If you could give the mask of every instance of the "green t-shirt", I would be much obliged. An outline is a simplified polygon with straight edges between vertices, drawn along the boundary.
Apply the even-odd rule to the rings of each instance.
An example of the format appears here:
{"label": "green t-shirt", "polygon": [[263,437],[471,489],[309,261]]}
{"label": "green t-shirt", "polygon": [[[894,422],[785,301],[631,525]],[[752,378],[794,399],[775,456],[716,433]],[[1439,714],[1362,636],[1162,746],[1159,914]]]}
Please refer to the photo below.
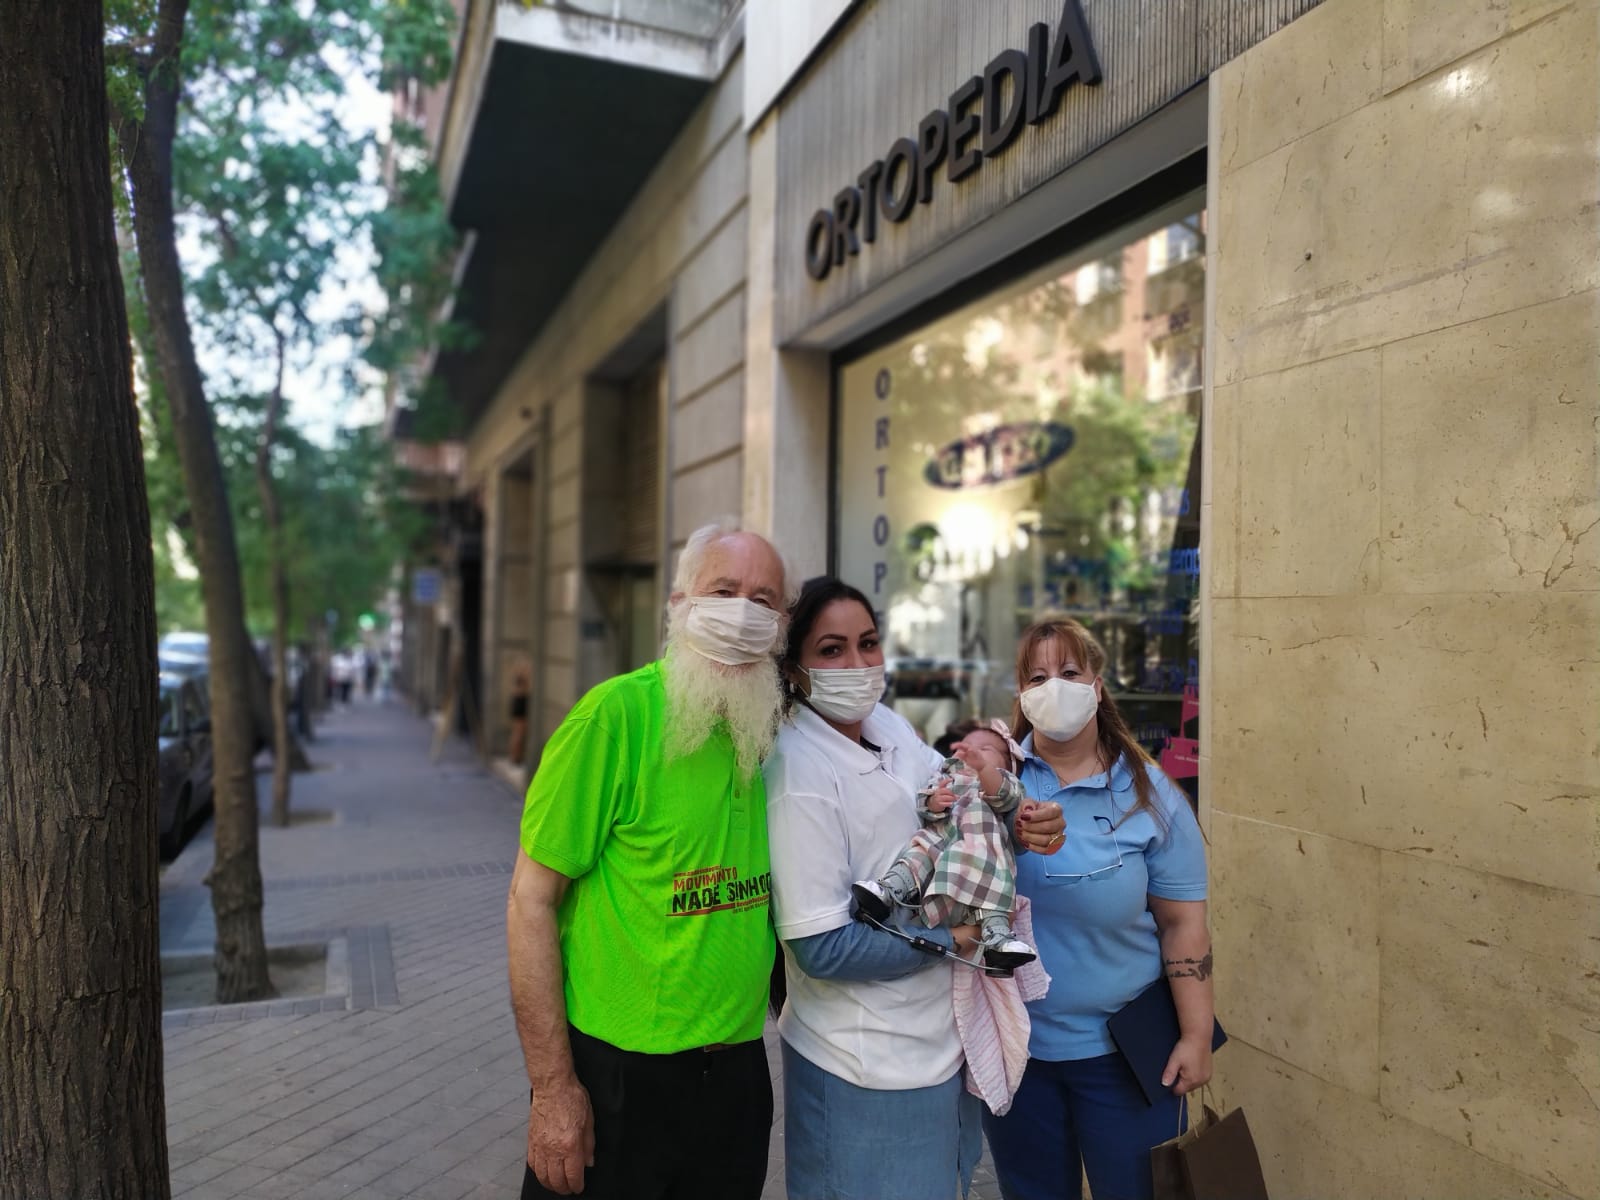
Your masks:
{"label": "green t-shirt", "polygon": [[720,725],[694,754],[663,762],[664,688],[660,662],[595,686],[572,710],[548,743],[527,794],[520,843],[529,857],[573,879],[558,913],[568,1019],[585,1033],[631,1051],[659,1053],[760,1038],[775,947],[769,917],[770,872],[764,786],[760,772],[740,780],[731,739]]}

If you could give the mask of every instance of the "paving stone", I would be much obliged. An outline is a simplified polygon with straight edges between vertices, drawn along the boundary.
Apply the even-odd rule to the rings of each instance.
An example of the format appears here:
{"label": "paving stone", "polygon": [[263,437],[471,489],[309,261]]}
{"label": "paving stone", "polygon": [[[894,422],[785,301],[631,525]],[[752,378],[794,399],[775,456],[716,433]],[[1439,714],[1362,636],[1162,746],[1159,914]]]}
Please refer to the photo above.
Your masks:
{"label": "paving stone", "polygon": [[[350,993],[171,1013],[163,1020],[173,1192],[185,1200],[489,1200],[517,1195],[526,1145],[527,1087],[507,996],[504,929],[505,899],[517,838],[521,799],[480,767],[464,744],[449,742],[437,764],[428,759],[433,728],[399,705],[356,704],[325,719],[307,753],[321,769],[294,777],[293,809],[334,812],[334,822],[260,831],[268,945],[346,938]],[[202,883],[214,853],[207,828],[163,874],[161,901],[163,950],[207,953],[215,936],[208,891]],[[780,1100],[766,1200],[784,1198]],[[971,1194],[974,1200],[995,1200],[999,1193],[985,1162]],[[257,772],[258,796],[266,803],[270,776]],[[769,1061],[777,1064],[776,1040],[769,1030]]]}
{"label": "paving stone", "polygon": [[197,1189],[212,1197],[234,1197],[272,1178],[274,1174],[273,1170],[248,1163],[235,1165],[229,1170],[207,1181],[202,1189]]}
{"label": "paving stone", "polygon": [[476,1185],[468,1181],[443,1176],[439,1176],[419,1187],[408,1195],[406,1200],[460,1200],[475,1189]]}

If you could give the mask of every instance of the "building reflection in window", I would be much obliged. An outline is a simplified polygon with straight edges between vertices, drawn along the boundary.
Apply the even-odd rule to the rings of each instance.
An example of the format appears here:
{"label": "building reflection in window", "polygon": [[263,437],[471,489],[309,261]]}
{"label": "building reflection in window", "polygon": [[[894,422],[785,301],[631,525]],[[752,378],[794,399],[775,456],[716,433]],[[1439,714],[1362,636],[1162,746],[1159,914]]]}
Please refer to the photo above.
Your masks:
{"label": "building reflection in window", "polygon": [[1191,789],[1196,704],[1201,391],[1205,216],[1197,197],[840,369],[838,549],[841,573],[871,594],[883,618],[891,672],[890,701],[932,742],[958,717],[1007,714],[1014,692],[1012,661],[1017,633],[1039,613],[1058,610],[1080,618],[1102,640],[1110,657],[1105,678],[1143,742]]}

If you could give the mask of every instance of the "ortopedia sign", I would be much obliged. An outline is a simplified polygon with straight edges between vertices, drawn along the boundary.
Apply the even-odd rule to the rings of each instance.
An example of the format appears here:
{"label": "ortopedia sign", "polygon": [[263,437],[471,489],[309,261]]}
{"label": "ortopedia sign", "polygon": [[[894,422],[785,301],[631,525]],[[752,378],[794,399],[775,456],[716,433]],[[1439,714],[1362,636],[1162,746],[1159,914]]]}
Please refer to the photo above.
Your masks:
{"label": "ortopedia sign", "polygon": [[928,203],[932,199],[934,174],[942,163],[949,182],[957,182],[977,171],[985,160],[1003,152],[1021,131],[1023,121],[1035,126],[1053,115],[1063,92],[1075,83],[1096,84],[1102,77],[1078,0],[1066,0],[1053,39],[1048,26],[1040,21],[1028,30],[1026,51],[1009,48],[953,91],[946,108],[932,111],[920,122],[915,137],[902,137],[858,175],[857,182],[838,191],[831,208],[819,208],[810,220],[804,240],[807,272],[819,281],[877,239],[879,215],[894,224],[906,220],[917,203]]}

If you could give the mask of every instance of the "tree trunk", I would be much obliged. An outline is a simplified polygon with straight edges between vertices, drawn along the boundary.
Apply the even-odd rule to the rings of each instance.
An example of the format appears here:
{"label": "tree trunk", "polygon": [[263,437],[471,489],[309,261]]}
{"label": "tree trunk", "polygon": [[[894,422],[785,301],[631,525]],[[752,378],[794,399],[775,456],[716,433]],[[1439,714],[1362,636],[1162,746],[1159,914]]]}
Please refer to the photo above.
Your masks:
{"label": "tree trunk", "polygon": [[281,513],[271,471],[271,457],[278,421],[282,410],[286,347],[286,338],[274,327],[277,351],[276,384],[269,397],[256,455],[256,479],[268,532],[270,569],[274,623],[271,699],[273,750],[272,821],[277,826],[286,828],[289,822],[291,737],[288,720],[287,644],[289,625],[289,592],[283,556]]}
{"label": "tree trunk", "polygon": [[[251,705],[257,741],[276,747],[273,691],[257,658],[253,656],[250,675]],[[284,755],[292,771],[299,773],[312,771],[312,766],[299,739],[291,728],[289,743]],[[287,589],[288,585],[286,574],[282,585]],[[275,749],[274,758],[278,757]]]}
{"label": "tree trunk", "polygon": [[215,775],[214,864],[208,878],[216,927],[217,1001],[227,1004],[274,996],[268,973],[262,919],[263,896],[258,849],[259,817],[252,762],[256,728],[249,690],[254,653],[246,631],[238,557],[224,480],[185,309],[174,219],[172,161],[180,83],[179,59],[188,0],[160,0],[151,66],[144,71],[146,108],[143,123],[122,119],[117,138],[131,185],[136,239],[155,348],[155,366],[162,376],[190,507],[209,638]]}
{"label": "tree trunk", "polygon": [[101,0],[7,0],[0,4],[0,364],[0,1147],[0,1197],[167,1198],[169,1191],[162,1066],[157,863],[157,685],[151,532],[131,374],[131,350],[114,237]]}

